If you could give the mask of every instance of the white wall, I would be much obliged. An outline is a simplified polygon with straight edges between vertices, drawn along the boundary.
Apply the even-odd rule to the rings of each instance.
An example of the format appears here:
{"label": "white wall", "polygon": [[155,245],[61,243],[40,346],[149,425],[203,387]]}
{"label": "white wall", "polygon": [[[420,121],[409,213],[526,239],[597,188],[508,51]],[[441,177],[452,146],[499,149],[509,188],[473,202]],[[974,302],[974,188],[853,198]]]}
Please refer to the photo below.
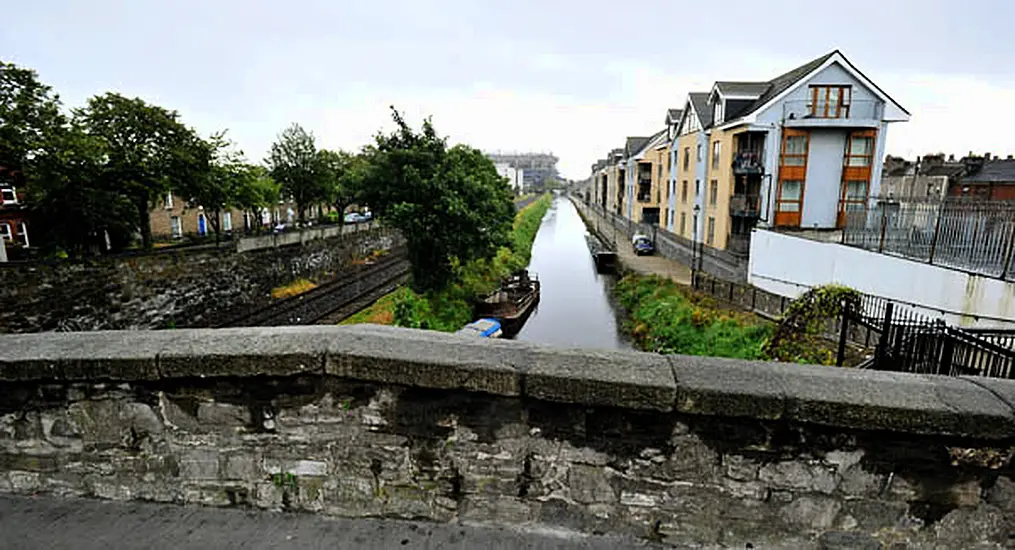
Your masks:
{"label": "white wall", "polygon": [[768,230],[757,229],[753,232],[748,269],[748,282],[754,286],[788,297],[796,297],[810,287],[831,283],[843,284],[861,292],[904,303],[935,317],[943,314],[948,323],[962,326],[1015,328],[1015,282],[1008,282],[832,243],[823,243]]}
{"label": "white wall", "polygon": [[801,228],[835,228],[841,185],[843,158],[845,153],[846,131],[842,129],[826,129],[814,128],[810,133],[809,148],[804,189],[803,210],[801,216]]}

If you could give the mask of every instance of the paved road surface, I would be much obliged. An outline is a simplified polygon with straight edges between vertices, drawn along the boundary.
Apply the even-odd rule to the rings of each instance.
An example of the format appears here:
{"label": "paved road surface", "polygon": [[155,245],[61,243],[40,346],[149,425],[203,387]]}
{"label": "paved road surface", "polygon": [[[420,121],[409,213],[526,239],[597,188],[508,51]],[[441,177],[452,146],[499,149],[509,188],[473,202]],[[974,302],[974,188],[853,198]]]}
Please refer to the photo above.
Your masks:
{"label": "paved road surface", "polygon": [[384,520],[354,520],[243,510],[145,503],[130,503],[46,497],[24,497],[4,495],[0,497],[0,549],[107,550],[132,549],[326,549],[472,549],[493,550],[523,548],[528,549],[563,549],[612,550],[656,548],[639,541],[583,536],[567,532],[557,532]]}

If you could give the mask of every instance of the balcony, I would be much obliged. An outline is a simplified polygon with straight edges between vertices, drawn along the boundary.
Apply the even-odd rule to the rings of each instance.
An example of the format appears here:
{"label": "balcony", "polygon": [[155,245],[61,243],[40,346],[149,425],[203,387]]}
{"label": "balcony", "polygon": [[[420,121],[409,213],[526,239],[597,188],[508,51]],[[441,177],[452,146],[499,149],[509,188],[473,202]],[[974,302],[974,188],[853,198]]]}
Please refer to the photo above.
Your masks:
{"label": "balcony", "polygon": [[730,206],[730,215],[733,217],[760,218],[760,195],[735,194],[731,197]]}
{"label": "balcony", "polygon": [[764,169],[761,151],[740,151],[735,153],[732,166],[734,174],[739,175],[743,175],[764,174]]}
{"label": "balcony", "polygon": [[783,105],[783,121],[785,126],[790,127],[864,127],[877,128],[880,124],[883,113],[883,103],[875,100],[856,100],[843,104],[821,101],[814,103],[810,99],[785,101]]}
{"label": "balcony", "polygon": [[637,190],[637,202],[651,202],[651,178],[639,178]]}

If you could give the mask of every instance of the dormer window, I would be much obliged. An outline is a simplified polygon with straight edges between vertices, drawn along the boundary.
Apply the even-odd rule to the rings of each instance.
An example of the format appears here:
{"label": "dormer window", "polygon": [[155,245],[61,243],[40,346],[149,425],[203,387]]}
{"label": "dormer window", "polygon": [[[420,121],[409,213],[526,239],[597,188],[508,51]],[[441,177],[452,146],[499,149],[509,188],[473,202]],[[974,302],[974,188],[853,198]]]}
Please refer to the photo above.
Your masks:
{"label": "dormer window", "polygon": [[0,189],[0,204],[7,205],[12,205],[17,204],[18,200],[15,188],[11,187],[4,187]]}
{"label": "dormer window", "polygon": [[723,120],[723,101],[718,98],[714,105],[713,120],[714,123],[721,123]]}
{"label": "dormer window", "polygon": [[809,109],[811,118],[849,118],[851,102],[851,86],[829,85],[810,86],[810,102]]}

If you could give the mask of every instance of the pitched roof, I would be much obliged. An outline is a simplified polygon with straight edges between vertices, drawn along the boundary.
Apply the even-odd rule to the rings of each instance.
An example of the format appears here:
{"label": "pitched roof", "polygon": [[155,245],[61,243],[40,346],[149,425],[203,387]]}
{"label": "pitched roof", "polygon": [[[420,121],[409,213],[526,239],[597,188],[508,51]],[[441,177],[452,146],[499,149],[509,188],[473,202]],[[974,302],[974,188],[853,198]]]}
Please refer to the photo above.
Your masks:
{"label": "pitched roof", "polygon": [[704,128],[711,125],[713,113],[712,112],[708,105],[708,97],[710,94],[706,92],[693,92],[688,94],[691,103],[699,118],[700,125]]}
{"label": "pitched roof", "polygon": [[772,98],[778,95],[818,68],[839,51],[835,50],[797,67],[770,80],[766,83],[767,88],[749,108],[743,113],[746,114],[752,112],[765,104]]}
{"label": "pitched roof", "polygon": [[652,137],[628,137],[625,145],[624,152],[626,157],[630,157],[636,154],[645,147],[645,146]]}
{"label": "pitched roof", "polygon": [[770,86],[770,82],[746,82],[724,81],[718,81],[714,84],[722,94],[733,96],[748,96],[756,98],[765,93]]}
{"label": "pitched roof", "polygon": [[1002,159],[985,161],[981,168],[975,172],[962,178],[963,183],[1008,183],[1015,184],[1015,160]]}

